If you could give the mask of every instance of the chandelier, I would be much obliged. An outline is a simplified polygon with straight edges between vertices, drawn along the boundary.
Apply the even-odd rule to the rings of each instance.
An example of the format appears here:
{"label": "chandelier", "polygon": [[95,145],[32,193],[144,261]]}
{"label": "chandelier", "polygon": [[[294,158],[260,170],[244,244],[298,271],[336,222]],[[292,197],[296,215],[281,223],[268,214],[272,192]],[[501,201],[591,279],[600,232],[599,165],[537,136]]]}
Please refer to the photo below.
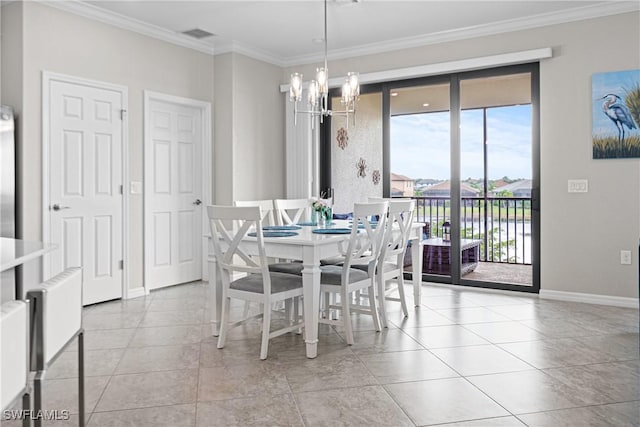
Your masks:
{"label": "chandelier", "polygon": [[308,114],[312,118],[311,123],[312,129],[314,126],[315,118],[319,116],[321,124],[325,116],[342,116],[346,117],[346,124],[348,129],[349,119],[349,115],[351,115],[355,126],[356,102],[360,94],[359,77],[358,72],[348,72],[342,87],[341,105],[345,108],[342,110],[329,110],[328,105],[329,83],[327,60],[327,0],[324,0],[324,68],[316,68],[316,79],[309,82],[307,92],[308,110],[298,110],[298,104],[302,99],[303,74],[299,73],[295,73],[291,74],[289,97],[290,101],[294,103],[294,124],[297,124],[297,117],[298,113]]}

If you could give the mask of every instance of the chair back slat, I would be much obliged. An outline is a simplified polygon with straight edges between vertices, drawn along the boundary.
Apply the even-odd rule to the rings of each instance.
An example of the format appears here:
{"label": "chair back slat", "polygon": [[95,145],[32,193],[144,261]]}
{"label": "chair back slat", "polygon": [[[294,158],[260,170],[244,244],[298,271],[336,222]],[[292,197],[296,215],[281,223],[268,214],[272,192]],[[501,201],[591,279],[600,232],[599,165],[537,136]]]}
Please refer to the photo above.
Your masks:
{"label": "chair back slat", "polygon": [[302,221],[308,221],[310,218],[311,200],[307,199],[276,199],[273,201],[277,225],[290,225],[298,223]]}
{"label": "chair back slat", "polygon": [[[384,201],[378,203],[354,204],[354,216],[351,234],[347,248],[344,254],[345,258],[343,272],[343,283],[349,283],[348,277],[349,269],[353,264],[368,264],[371,272],[374,271],[381,250],[387,218],[388,202]],[[379,218],[375,226],[370,218],[376,216]],[[358,224],[363,224],[365,228],[358,228]]]}
{"label": "chair back slat", "polygon": [[260,207],[261,211],[261,218],[264,225],[276,225],[274,214],[274,204],[273,200],[269,199],[267,200],[241,201],[235,201],[233,206],[242,207],[251,207],[256,206]]}
{"label": "chair back slat", "polygon": [[406,250],[409,236],[413,222],[415,206],[415,201],[409,199],[405,200],[393,200],[389,202],[389,216],[385,233],[380,259],[383,260],[395,256],[403,257]]}
{"label": "chair back slat", "polygon": [[[262,275],[265,295],[270,294],[271,285],[264,245],[262,227],[262,216],[260,207],[256,206],[242,207],[216,206],[208,206],[207,210],[216,260],[222,273],[223,286],[228,287],[234,272],[238,272]],[[255,231],[258,250],[258,256],[250,256],[242,248],[241,242],[249,231]]]}

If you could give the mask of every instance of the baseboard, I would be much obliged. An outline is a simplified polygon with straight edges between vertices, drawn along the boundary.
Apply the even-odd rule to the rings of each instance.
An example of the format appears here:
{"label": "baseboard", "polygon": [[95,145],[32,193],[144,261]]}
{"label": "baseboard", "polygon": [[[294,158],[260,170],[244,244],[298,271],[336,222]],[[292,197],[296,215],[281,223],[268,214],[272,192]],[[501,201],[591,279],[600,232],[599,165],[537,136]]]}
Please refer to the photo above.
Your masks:
{"label": "baseboard", "polygon": [[639,302],[637,298],[619,297],[603,295],[583,293],[548,290],[541,289],[539,294],[540,298],[577,302],[593,304],[605,305],[639,309]]}
{"label": "baseboard", "polygon": [[124,299],[129,299],[146,296],[150,293],[148,292],[147,292],[145,287],[137,287],[139,288],[129,289],[127,293],[127,294]]}

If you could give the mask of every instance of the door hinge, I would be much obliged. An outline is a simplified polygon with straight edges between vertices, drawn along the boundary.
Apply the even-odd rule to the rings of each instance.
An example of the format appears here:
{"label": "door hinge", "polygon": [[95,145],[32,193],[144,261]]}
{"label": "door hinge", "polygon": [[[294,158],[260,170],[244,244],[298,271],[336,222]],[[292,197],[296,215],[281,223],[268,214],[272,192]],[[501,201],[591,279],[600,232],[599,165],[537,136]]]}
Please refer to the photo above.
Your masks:
{"label": "door hinge", "polygon": [[123,270],[124,266],[124,262],[125,261],[121,260],[119,262],[119,269],[122,270]]}
{"label": "door hinge", "polygon": [[124,120],[124,118],[127,112],[127,110],[123,109],[120,110],[121,116],[121,120]]}
{"label": "door hinge", "polygon": [[124,194],[123,185],[120,185],[120,194],[122,195]]}

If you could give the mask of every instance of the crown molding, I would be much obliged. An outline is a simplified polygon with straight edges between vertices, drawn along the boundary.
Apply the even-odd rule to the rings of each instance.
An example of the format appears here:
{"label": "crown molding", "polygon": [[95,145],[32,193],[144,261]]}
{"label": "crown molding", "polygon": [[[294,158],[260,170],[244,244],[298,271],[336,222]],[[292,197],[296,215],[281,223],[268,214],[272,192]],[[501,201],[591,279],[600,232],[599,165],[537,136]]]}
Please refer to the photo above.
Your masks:
{"label": "crown molding", "polygon": [[[631,12],[640,11],[640,1],[607,1],[602,3],[564,11],[538,15],[425,35],[397,39],[330,51],[327,57],[331,60],[350,58],[447,42],[511,32],[595,18]],[[61,10],[181,46],[212,55],[234,52],[281,67],[297,66],[321,61],[325,58],[321,53],[284,58],[239,42],[228,42],[216,40],[214,48],[209,44],[152,24],[109,11],[79,0],[35,0],[38,2]],[[2,0],[2,5],[10,4],[15,0]]]}
{"label": "crown molding", "polygon": [[211,55],[214,55],[214,49],[208,44],[164,28],[135,19],[100,8],[91,4],[76,0],[54,1],[56,0],[35,0],[39,3],[67,12],[104,23],[176,45],[188,48]]}
{"label": "crown molding", "polygon": [[[640,11],[640,1],[611,1],[565,11],[541,14],[533,16],[503,21],[425,35],[395,39],[379,43],[368,44],[342,49],[331,50],[328,54],[328,60],[344,59],[430,45],[499,34],[602,17],[619,14]],[[324,54],[318,53],[289,58],[284,62],[287,67],[303,65],[324,60]]]}
{"label": "crown molding", "polygon": [[248,45],[235,41],[217,41],[215,45],[215,55],[230,53],[237,53],[258,60],[278,66],[283,68],[287,66],[287,62],[285,58],[279,57],[258,49],[256,49]]}

